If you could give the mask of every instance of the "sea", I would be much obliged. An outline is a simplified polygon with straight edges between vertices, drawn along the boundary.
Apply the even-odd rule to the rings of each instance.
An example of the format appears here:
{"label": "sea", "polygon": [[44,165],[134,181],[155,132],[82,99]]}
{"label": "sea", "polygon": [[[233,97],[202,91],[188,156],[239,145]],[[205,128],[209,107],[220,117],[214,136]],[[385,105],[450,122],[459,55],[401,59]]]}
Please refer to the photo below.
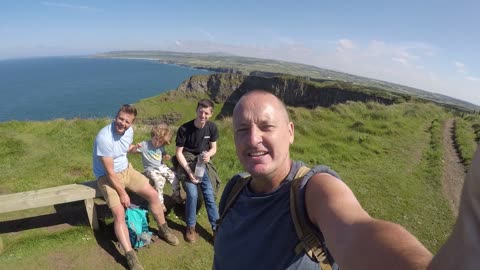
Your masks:
{"label": "sea", "polygon": [[40,58],[0,60],[0,122],[16,120],[21,121],[41,121],[62,118],[66,119],[81,118],[113,117],[120,105],[135,103],[142,99],[158,95],[164,92],[175,89],[185,80],[193,75],[210,73],[209,71],[159,63],[158,61],[138,59],[108,59],[85,57],[46,57]]}

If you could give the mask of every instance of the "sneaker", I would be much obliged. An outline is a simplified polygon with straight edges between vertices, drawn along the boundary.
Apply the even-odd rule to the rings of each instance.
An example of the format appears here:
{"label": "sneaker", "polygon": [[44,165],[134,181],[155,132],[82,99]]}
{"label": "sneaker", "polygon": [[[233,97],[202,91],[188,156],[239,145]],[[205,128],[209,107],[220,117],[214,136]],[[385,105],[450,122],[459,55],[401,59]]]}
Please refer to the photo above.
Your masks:
{"label": "sneaker", "polygon": [[132,270],[144,270],[144,269],[140,263],[136,254],[134,250],[132,250],[128,252],[127,251],[125,255],[129,269]]}
{"label": "sneaker", "polygon": [[163,223],[165,224],[159,225],[159,227],[157,235],[164,240],[169,244],[175,246],[179,244],[179,240],[178,239],[169,228],[167,223]]}
{"label": "sneaker", "polygon": [[185,203],[185,202],[184,198],[183,200],[179,192],[173,192],[171,196],[173,200],[176,204],[180,204],[181,205]]}
{"label": "sneaker", "polygon": [[185,240],[189,243],[195,243],[197,234],[194,226],[190,227],[191,226],[187,226],[185,236]]}

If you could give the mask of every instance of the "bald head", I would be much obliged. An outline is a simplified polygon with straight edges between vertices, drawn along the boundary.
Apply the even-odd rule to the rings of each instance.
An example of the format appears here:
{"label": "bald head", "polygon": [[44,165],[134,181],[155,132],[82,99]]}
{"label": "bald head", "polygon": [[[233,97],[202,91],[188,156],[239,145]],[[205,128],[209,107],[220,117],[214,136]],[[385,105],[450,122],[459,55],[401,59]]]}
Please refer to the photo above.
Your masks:
{"label": "bald head", "polygon": [[288,113],[285,104],[276,96],[269,92],[264,90],[257,89],[246,93],[240,99],[236,105],[233,111],[233,119],[235,119],[235,114],[238,114],[240,110],[244,110],[246,104],[248,103],[254,106],[258,106],[262,107],[268,105],[272,106],[275,110],[275,115],[283,119],[287,122],[290,121]]}

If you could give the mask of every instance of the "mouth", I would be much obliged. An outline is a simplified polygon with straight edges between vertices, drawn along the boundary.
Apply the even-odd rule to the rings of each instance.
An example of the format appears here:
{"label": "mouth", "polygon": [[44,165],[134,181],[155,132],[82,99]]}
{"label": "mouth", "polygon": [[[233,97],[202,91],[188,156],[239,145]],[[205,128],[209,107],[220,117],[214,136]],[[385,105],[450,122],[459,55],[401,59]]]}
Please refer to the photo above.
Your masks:
{"label": "mouth", "polygon": [[261,157],[266,155],[269,153],[266,151],[254,151],[256,152],[251,152],[247,154],[250,157]]}
{"label": "mouth", "polygon": [[116,127],[117,131],[121,132],[125,130],[125,127],[122,125],[116,125]]}

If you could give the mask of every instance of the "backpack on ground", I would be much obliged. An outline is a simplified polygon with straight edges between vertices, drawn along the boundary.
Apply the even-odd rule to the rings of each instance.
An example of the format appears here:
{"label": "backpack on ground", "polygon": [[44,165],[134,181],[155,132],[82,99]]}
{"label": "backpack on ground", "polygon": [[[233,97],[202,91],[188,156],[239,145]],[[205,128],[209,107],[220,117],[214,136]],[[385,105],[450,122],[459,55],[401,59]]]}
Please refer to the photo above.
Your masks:
{"label": "backpack on ground", "polygon": [[134,205],[127,208],[125,215],[126,222],[129,234],[130,241],[133,249],[137,249],[141,247],[145,246],[151,243],[152,234],[149,230],[147,216],[148,211],[144,209]]}
{"label": "backpack on ground", "polygon": [[[316,234],[308,224],[306,220],[299,214],[297,192],[299,190],[302,178],[306,175],[310,168],[302,166],[297,172],[292,181],[290,192],[290,212],[299,242],[296,246],[295,253],[298,254],[303,251],[314,261],[319,263],[319,267],[323,270],[327,270],[338,269],[338,265],[334,263],[324,243],[323,236],[320,231],[320,235]],[[234,203],[238,196],[247,184],[251,178],[250,174],[246,173],[237,175],[238,179],[226,197],[225,207],[220,215],[220,218],[217,223],[217,228],[229,209]],[[336,267],[332,268],[333,264]]]}

